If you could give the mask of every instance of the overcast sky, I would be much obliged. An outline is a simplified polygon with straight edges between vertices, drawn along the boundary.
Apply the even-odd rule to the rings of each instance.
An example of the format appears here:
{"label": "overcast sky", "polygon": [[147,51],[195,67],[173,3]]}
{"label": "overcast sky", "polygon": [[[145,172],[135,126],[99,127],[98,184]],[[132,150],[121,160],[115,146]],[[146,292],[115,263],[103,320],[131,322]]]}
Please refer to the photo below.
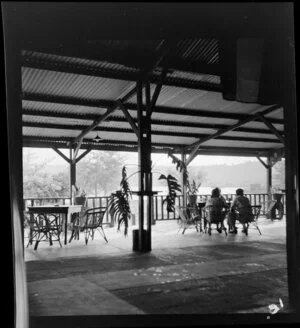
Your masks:
{"label": "overcast sky", "polygon": [[[211,155],[204,156],[199,154],[190,164],[192,166],[201,166],[219,164],[225,164],[232,165],[242,163],[249,161],[257,161],[257,159],[252,157],[215,156]],[[65,162],[60,156],[51,149],[44,149],[30,148],[31,152],[32,152],[37,156],[38,160],[43,161],[48,160],[49,165],[53,165],[60,164]],[[152,165],[171,165],[172,163],[171,159],[165,154],[152,154]],[[137,164],[138,160],[137,153],[122,152],[121,153],[126,160],[126,164]],[[63,150],[61,151],[69,157],[69,150]]]}

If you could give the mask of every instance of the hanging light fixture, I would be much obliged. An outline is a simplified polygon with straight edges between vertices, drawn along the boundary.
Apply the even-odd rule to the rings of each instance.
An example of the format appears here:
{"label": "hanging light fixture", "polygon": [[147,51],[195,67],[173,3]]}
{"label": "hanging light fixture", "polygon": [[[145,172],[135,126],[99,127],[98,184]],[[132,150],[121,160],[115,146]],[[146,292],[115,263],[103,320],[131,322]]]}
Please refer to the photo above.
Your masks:
{"label": "hanging light fixture", "polygon": [[97,143],[101,141],[102,139],[102,138],[98,136],[98,132],[97,131],[97,135],[94,139],[93,137],[93,141],[97,142]]}

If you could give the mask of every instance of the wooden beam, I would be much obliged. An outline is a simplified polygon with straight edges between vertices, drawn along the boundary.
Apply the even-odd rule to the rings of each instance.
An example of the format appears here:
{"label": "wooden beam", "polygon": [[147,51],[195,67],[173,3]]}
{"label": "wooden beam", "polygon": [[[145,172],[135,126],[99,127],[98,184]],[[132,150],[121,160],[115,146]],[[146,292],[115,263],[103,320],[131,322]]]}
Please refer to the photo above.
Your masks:
{"label": "wooden beam", "polygon": [[[128,93],[112,105],[111,107],[107,109],[106,113],[102,115],[97,119],[95,120],[91,126],[82,131],[80,135],[73,140],[72,144],[76,143],[81,141],[85,135],[86,135],[115,111],[119,106],[119,100],[123,103],[130,99],[137,91],[137,86],[135,85]],[[140,79],[144,84],[144,80],[146,80],[148,75],[159,65],[162,60],[166,58],[176,43],[175,44],[175,40],[170,42],[162,42],[162,43],[159,50],[160,52],[156,61],[149,66],[149,67],[140,74]],[[76,148],[79,149],[79,147]]]}
{"label": "wooden beam", "polygon": [[[32,127],[53,129],[70,130],[81,130],[86,126],[82,125],[77,125],[49,123],[24,122],[23,127]],[[175,131],[157,130],[153,130],[152,134],[160,136],[173,136],[193,138],[205,138],[210,136],[210,134],[193,133],[179,132]],[[277,139],[271,138],[263,138],[231,136],[219,136],[215,138],[219,140],[240,141],[264,142],[277,144],[281,142]],[[132,133],[132,130],[127,128],[110,127],[106,127],[102,126],[103,127],[98,127],[93,130],[97,131],[101,131],[125,133]]]}
{"label": "wooden beam", "polygon": [[243,125],[254,120],[254,119],[259,118],[259,115],[265,115],[277,109],[278,109],[278,105],[276,105],[268,108],[260,113],[255,114],[248,118],[244,120],[242,120],[232,126],[225,129],[222,129],[211,135],[205,138],[186,147],[186,149],[193,147],[193,149],[191,152],[187,161],[188,165],[195,157],[197,153],[197,151],[201,144],[208,141],[216,138],[217,137],[221,136],[221,135],[234,130],[242,125]]}
{"label": "wooden beam", "polygon": [[[238,113],[228,113],[220,111],[214,110],[209,111],[201,109],[193,109],[176,107],[160,106],[155,106],[155,112],[158,113],[174,115],[192,116],[201,117],[227,119],[241,120],[249,118],[252,118],[253,122],[260,119],[258,117],[253,120],[253,115],[244,114]],[[116,102],[101,99],[97,100],[78,99],[74,98],[57,96],[50,96],[41,94],[27,93],[22,93],[22,99],[25,100],[30,101],[50,103],[70,105],[76,106],[99,107],[105,108],[113,106]],[[124,106],[128,110],[132,110],[136,111],[137,107],[136,103],[127,103],[122,101]],[[269,121],[275,124],[284,124],[284,119],[269,118]],[[282,108],[282,105],[277,105],[277,109]]]}
{"label": "wooden beam", "polygon": [[263,166],[267,169],[268,169],[268,165],[258,156],[255,157],[263,164]]}
{"label": "wooden beam", "polygon": [[77,159],[76,157],[76,163],[77,163],[84,157],[92,150],[92,147],[88,147],[90,148],[86,149],[86,151],[81,154]]}
{"label": "wooden beam", "polygon": [[[112,47],[105,48],[104,46],[98,45],[96,51],[90,48],[90,53],[88,50],[80,48],[72,49],[66,50],[68,49],[63,48],[61,54],[52,50],[51,55],[70,57],[85,60],[91,60],[101,62],[115,63],[142,70],[146,68],[144,63],[149,62],[153,62],[155,56],[151,55],[146,56],[131,54],[125,57],[123,53],[119,53]],[[32,49],[33,51],[29,51],[25,50],[22,53],[22,67],[55,71],[65,73],[114,78],[129,80],[135,80],[137,73],[125,73],[109,71],[97,68],[97,70],[92,70],[84,66],[79,67],[73,64],[61,65],[57,65],[57,61],[48,58],[47,61],[37,58],[36,54],[43,53],[41,54],[49,53],[49,50],[45,52]],[[168,62],[170,69],[176,71],[176,70],[199,74],[220,75],[220,68],[218,64],[212,64],[200,63],[196,61],[188,61],[177,57],[167,61]],[[162,64],[164,65],[166,61],[163,59]],[[32,56],[32,52],[34,52],[36,56]]]}
{"label": "wooden beam", "polygon": [[76,163],[76,159],[82,143],[83,139],[81,139],[76,146],[74,153],[74,155],[72,159],[72,162],[75,163]]}
{"label": "wooden beam", "polygon": [[151,117],[153,110],[159,95],[164,81],[166,77],[168,69],[166,68],[168,67],[164,67],[160,77],[160,79],[156,87],[152,98],[151,101],[149,109],[149,113],[150,117]]}
{"label": "wooden beam", "polygon": [[[95,120],[98,116],[94,114],[88,114],[66,113],[61,113],[49,111],[39,110],[23,109],[22,115],[34,116],[49,117],[57,117],[65,119],[76,119],[84,121],[87,120]],[[205,123],[189,122],[177,121],[165,120],[151,119],[151,125],[167,126],[186,127],[196,128],[211,129],[223,129],[229,127],[229,125],[221,124]],[[241,127],[234,130],[238,132],[255,133],[270,135],[274,135],[269,129],[253,128],[245,128]],[[108,121],[117,122],[127,122],[127,118],[116,116],[111,116]],[[136,124],[138,119],[132,118],[133,122]],[[25,121],[28,122],[28,120]]]}
{"label": "wooden beam", "polygon": [[130,125],[131,125],[132,129],[137,136],[138,138],[138,129],[133,119],[127,110],[124,106],[121,100],[120,99],[118,100],[120,109],[122,110],[126,118]]}
{"label": "wooden beam", "polygon": [[50,147],[65,160],[69,163],[70,163],[71,159],[70,159],[65,155],[58,149],[54,147]]}
{"label": "wooden beam", "polygon": [[259,119],[272,131],[283,144],[285,144],[285,140],[284,138],[279,132],[273,125],[269,120],[262,115],[259,115]]}
{"label": "wooden beam", "polygon": [[[119,107],[119,103],[118,102],[114,102],[116,103],[111,107],[107,109],[106,113],[97,118],[93,123],[93,124],[80,133],[80,135],[73,140],[71,144],[73,144],[81,141],[84,137],[86,135],[91,131],[103,121],[108,117]],[[135,86],[120,100],[123,102],[124,102],[132,97],[136,92],[136,86]]]}

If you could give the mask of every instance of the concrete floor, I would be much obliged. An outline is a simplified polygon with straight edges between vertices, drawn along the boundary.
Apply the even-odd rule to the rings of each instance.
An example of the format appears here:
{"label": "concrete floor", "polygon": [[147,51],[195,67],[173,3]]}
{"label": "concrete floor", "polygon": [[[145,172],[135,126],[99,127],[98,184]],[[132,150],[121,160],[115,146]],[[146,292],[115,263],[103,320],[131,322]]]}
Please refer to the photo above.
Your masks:
{"label": "concrete floor", "polygon": [[48,243],[41,243],[36,252],[31,245],[25,250],[30,316],[116,315],[169,314],[235,314],[258,313],[270,315],[269,304],[279,304],[279,297],[285,306],[279,309],[281,313],[289,312],[288,301],[285,238],[285,220],[271,222],[262,217],[259,222],[262,235],[255,229],[250,229],[248,237],[242,234],[240,228],[237,235],[223,235],[214,230],[211,236],[196,232],[193,228],[188,229],[184,235],[178,233],[177,221],[157,222],[152,231],[152,252],[141,254],[132,252],[132,236],[130,230],[127,238],[116,232],[116,228],[105,227],[108,244],[100,236],[86,246],[83,237],[61,248],[57,242],[51,248]]}

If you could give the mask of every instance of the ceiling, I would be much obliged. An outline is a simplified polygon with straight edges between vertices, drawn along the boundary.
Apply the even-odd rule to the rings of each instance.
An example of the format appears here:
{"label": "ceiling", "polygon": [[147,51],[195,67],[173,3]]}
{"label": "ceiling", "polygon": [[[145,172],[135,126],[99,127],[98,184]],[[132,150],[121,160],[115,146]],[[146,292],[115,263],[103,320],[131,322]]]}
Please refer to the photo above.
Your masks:
{"label": "ceiling", "polygon": [[[203,32],[184,34],[184,23],[190,23],[186,15],[190,12],[192,22],[196,17],[193,8],[183,8],[181,26],[178,22],[181,6],[173,11],[172,21],[179,25],[177,38],[161,18],[156,5],[152,6],[152,18],[156,17],[164,28],[149,30],[149,15],[141,5],[132,6],[130,10],[125,5],[120,7],[91,3],[84,6],[80,3],[35,4],[31,2],[30,7],[21,7],[23,15],[20,20],[21,55],[23,147],[48,147],[67,148],[73,140],[109,109],[117,107],[108,117],[84,136],[81,148],[129,151],[137,151],[137,137],[120,107],[115,104],[120,98],[135,123],[137,122],[137,95],[127,96],[135,87],[138,79],[146,75],[150,82],[150,91],[153,95],[164,71],[166,72],[151,118],[153,152],[164,152],[183,149],[190,151],[196,142],[205,140],[198,149],[198,154],[218,154],[248,156],[257,156],[283,147],[282,141],[256,114],[272,109],[264,117],[284,138],[284,115],[282,105],[276,101],[267,103],[249,103],[226,100],[223,95],[222,75],[225,67],[220,58],[220,46],[226,36],[240,26],[241,36],[249,36],[249,30],[268,40],[276,33],[280,33],[274,22],[280,20],[280,10],[273,10],[273,16],[264,9],[257,15],[255,29],[252,18],[259,7],[223,6],[223,21],[219,11],[210,12],[208,7],[197,7],[199,18],[211,13],[211,21],[206,17],[201,23]],[[131,22],[130,33],[116,33],[109,39],[106,35],[94,34],[105,25],[99,18],[106,16],[112,20],[106,27],[114,31],[113,16],[119,14],[115,30]],[[135,21],[125,21],[126,15],[133,17],[146,18],[145,31],[153,31],[143,38],[137,35]],[[170,50],[165,57],[160,55],[167,44]],[[92,140],[97,134],[103,139],[98,144]],[[231,131],[229,127],[242,123]],[[265,25],[269,27],[263,30],[265,34],[260,33]],[[244,24],[246,14],[249,24]],[[269,24],[265,23],[268,14]],[[167,10],[163,5],[162,12]]]}

